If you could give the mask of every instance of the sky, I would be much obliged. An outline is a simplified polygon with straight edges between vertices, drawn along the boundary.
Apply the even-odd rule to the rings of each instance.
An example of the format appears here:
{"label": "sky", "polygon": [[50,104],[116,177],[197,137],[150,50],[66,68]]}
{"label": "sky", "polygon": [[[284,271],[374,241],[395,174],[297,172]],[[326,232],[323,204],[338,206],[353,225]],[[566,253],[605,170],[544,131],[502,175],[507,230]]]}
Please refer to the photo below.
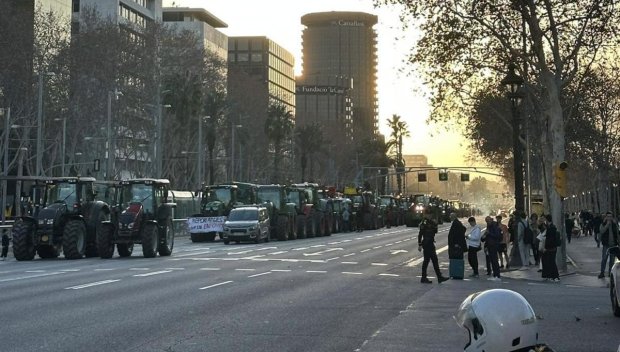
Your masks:
{"label": "sky", "polygon": [[419,33],[412,30],[404,31],[398,17],[398,9],[393,7],[374,8],[371,0],[173,0],[163,0],[163,6],[197,7],[205,9],[226,23],[229,27],[218,29],[228,36],[267,36],[295,55],[296,75],[301,75],[302,53],[301,43],[302,33],[301,17],[308,13],[334,11],[358,11],[378,15],[379,23],[374,27],[378,35],[378,77],[379,129],[382,134],[389,136],[387,121],[394,114],[398,114],[408,125],[411,136],[404,141],[404,154],[427,154],[429,164],[436,166],[466,166],[466,154],[465,139],[451,127],[449,132],[445,126],[427,125],[426,121],[430,112],[428,100],[424,95],[424,86],[421,80],[401,72],[406,68],[404,62]]}

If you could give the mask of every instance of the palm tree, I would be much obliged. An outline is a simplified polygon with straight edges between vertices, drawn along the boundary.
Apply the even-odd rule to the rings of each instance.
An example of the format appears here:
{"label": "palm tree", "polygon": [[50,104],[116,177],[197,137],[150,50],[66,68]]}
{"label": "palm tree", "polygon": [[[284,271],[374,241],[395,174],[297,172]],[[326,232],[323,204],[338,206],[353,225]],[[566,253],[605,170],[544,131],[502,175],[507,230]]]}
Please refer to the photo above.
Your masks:
{"label": "palm tree", "polygon": [[402,178],[402,173],[404,170],[405,165],[403,155],[403,137],[409,137],[410,135],[408,128],[407,123],[401,120],[401,116],[394,114],[390,120],[388,120],[388,124],[391,129],[390,139],[389,142],[391,151],[394,148],[393,158],[395,162],[396,173],[398,189],[398,193],[402,194],[403,185]]}
{"label": "palm tree", "polygon": [[286,105],[278,101],[271,101],[268,107],[267,116],[264,128],[266,134],[268,138],[273,145],[274,157],[273,182],[278,183],[280,178],[279,165],[279,161],[283,156],[283,152],[285,148],[285,142],[290,139],[294,126],[292,113]]}
{"label": "palm tree", "polygon": [[295,140],[296,148],[299,154],[299,158],[301,166],[301,181],[306,181],[306,175],[305,171],[310,161],[310,173],[312,177],[312,169],[313,157],[317,152],[321,151],[324,143],[324,137],[320,126],[316,123],[308,125],[298,126],[295,130]]}

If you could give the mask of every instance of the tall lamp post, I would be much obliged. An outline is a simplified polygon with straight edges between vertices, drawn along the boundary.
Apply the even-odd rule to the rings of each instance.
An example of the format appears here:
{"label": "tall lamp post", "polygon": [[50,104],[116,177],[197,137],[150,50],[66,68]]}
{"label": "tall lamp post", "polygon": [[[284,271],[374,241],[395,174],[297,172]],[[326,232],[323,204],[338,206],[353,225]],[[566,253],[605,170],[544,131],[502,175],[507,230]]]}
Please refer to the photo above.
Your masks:
{"label": "tall lamp post", "polygon": [[234,150],[235,144],[235,132],[236,128],[240,128],[244,126],[237,124],[238,125],[233,124],[232,126],[231,135],[231,166],[230,177],[230,181],[234,181],[234,177],[235,177],[234,173],[235,167],[235,154]]}
{"label": "tall lamp post", "polygon": [[112,132],[112,100],[113,96],[117,101],[120,95],[121,96],[124,94],[116,89],[113,91],[108,91],[107,102],[107,149],[106,172],[106,179],[111,180],[113,172],[113,159],[115,155],[115,149],[113,145]]}
{"label": "tall lamp post", "polygon": [[520,140],[521,119],[519,112],[519,107],[523,99],[523,92],[520,90],[524,82],[523,78],[517,75],[515,71],[516,67],[515,63],[509,63],[507,75],[502,79],[501,84],[507,87],[508,91],[507,96],[511,103],[511,109],[513,117],[512,121],[513,139],[514,179],[515,177],[515,209],[518,211],[524,211],[524,180],[523,157],[522,146]]}
{"label": "tall lamp post", "polygon": [[64,118],[55,118],[54,121],[62,121],[62,145],[61,150],[62,148],[61,157],[61,164],[62,162],[61,169],[61,174],[63,177],[66,176],[65,171],[65,165],[66,145],[66,117]]}
{"label": "tall lamp post", "polygon": [[[8,177],[8,153],[9,145],[10,123],[10,108],[6,108],[1,110],[2,114],[4,117],[4,139],[3,146],[4,150],[3,161],[3,176]],[[5,224],[6,218],[5,209],[6,211],[7,192],[8,190],[7,179],[4,179],[2,183],[2,223]]]}

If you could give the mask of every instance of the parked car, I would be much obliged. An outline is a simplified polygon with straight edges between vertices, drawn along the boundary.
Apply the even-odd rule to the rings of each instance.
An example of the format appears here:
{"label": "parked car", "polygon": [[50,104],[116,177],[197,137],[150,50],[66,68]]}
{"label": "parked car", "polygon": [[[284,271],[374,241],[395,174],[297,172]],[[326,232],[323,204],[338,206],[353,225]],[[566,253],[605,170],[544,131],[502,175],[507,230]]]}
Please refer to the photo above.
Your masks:
{"label": "parked car", "polygon": [[243,206],[231,210],[229,215],[223,227],[223,241],[226,245],[233,241],[237,243],[244,241],[251,241],[258,243],[263,239],[268,243],[270,236],[270,221],[268,209],[263,206]]}
{"label": "parked car", "polygon": [[[620,282],[619,284],[620,276],[620,262],[616,262],[612,268],[610,278],[610,295],[612,307],[612,310],[615,316],[620,317]],[[615,251],[610,248],[610,255],[615,255],[620,259],[619,247],[615,247]]]}

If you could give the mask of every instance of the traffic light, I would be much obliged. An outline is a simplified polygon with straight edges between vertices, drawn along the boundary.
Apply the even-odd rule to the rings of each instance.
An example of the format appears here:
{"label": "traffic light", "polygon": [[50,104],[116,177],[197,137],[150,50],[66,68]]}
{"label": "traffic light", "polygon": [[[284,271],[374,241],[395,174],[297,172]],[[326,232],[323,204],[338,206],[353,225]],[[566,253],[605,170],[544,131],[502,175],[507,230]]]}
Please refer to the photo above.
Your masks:
{"label": "traffic light", "polygon": [[418,182],[427,182],[427,177],[426,173],[418,173]]}
{"label": "traffic light", "polygon": [[469,180],[469,174],[467,173],[461,173],[461,181],[464,182],[469,182],[470,178]]}
{"label": "traffic light", "polygon": [[439,181],[448,181],[448,175],[447,171],[440,171],[439,174]]}
{"label": "traffic light", "polygon": [[567,180],[566,171],[568,164],[564,161],[554,166],[553,170],[554,182],[554,187],[558,194],[563,198],[567,196]]}

